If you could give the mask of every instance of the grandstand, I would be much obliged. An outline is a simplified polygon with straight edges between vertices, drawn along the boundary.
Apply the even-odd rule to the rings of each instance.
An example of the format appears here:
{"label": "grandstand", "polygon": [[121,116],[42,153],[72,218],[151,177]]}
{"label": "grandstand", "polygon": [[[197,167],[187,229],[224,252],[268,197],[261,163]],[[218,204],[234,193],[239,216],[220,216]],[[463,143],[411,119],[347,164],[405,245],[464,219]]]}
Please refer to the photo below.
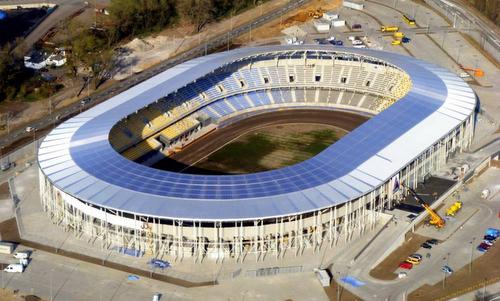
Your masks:
{"label": "grandstand", "polygon": [[[429,175],[443,166],[450,155],[469,147],[473,134],[476,96],[465,82],[447,70],[413,58],[386,52],[363,49],[337,48],[321,45],[244,48],[198,58],[174,67],[61,124],[45,138],[39,149],[40,190],[43,208],[56,223],[94,240],[98,237],[107,248],[124,247],[145,251],[156,256],[171,256],[177,259],[191,257],[200,262],[206,258],[242,260],[253,253],[257,259],[268,253],[280,258],[288,254],[300,255],[305,248],[316,249],[325,242],[331,247],[348,242],[374,228],[385,210],[403,197],[398,183],[414,188]],[[280,169],[252,174],[228,175],[194,175],[154,169],[146,165],[202,134],[210,127],[223,127],[249,115],[283,108],[292,109],[311,108],[355,112],[373,117],[310,160]]]}
{"label": "grandstand", "polygon": [[[205,76],[127,117],[116,125],[111,131],[110,140],[115,149],[128,158],[130,153],[137,154],[134,160],[150,153],[151,148],[137,147],[151,144],[140,144],[143,140],[161,132],[162,141],[166,144],[165,148],[154,147],[156,151],[162,150],[166,155],[174,144],[172,141],[181,136],[186,138],[201,128],[201,124],[192,122],[197,115],[208,116],[215,123],[245,112],[272,108],[287,105],[309,107],[328,107],[361,110],[371,114],[376,114],[384,110],[407,93],[412,86],[408,75],[397,67],[369,57],[348,56],[344,54],[333,55],[328,53],[310,55],[294,52],[285,52],[277,59],[272,56],[256,56],[243,59],[231,66],[222,66]],[[142,156],[137,153],[142,149]],[[187,114],[194,115],[187,118]]]}

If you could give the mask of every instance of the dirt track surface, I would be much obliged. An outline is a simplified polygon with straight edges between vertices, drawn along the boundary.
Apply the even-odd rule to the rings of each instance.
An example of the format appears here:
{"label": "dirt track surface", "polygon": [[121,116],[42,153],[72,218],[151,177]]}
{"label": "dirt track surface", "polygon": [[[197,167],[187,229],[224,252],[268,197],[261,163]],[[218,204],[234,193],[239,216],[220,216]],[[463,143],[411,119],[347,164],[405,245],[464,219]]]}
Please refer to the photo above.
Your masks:
{"label": "dirt track surface", "polygon": [[[325,110],[297,109],[288,110],[265,113],[250,117],[216,130],[198,139],[186,147],[180,152],[170,157],[159,162],[151,167],[178,172],[195,163],[234,139],[249,131],[265,126],[294,123],[310,123],[331,125],[345,130],[350,132],[370,118],[366,116],[346,112]],[[190,172],[197,172],[190,167]]]}

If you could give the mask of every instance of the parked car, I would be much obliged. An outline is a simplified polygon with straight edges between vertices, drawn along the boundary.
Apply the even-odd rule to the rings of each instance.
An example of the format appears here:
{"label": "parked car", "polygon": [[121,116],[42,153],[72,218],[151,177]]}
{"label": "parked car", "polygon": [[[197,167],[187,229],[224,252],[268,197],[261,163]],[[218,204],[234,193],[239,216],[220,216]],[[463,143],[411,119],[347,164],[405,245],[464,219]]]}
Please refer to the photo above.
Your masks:
{"label": "parked car", "polygon": [[24,270],[24,266],[21,264],[9,264],[4,270],[5,272],[16,273],[22,273]]}
{"label": "parked car", "polygon": [[491,235],[486,235],[482,238],[489,241],[494,241],[492,242],[496,241],[497,238],[495,236]]}
{"label": "parked car", "polygon": [[30,132],[36,131],[36,128],[34,127],[33,127],[30,126],[26,127],[25,131],[29,133]]}
{"label": "parked car", "polygon": [[406,260],[406,262],[408,262],[414,265],[416,265],[420,264],[420,260],[415,258],[409,257]]}
{"label": "parked car", "polygon": [[401,278],[399,279],[407,277],[407,273],[405,272],[399,272],[398,274],[398,278]]}
{"label": "parked car", "polygon": [[84,106],[89,103],[91,102],[91,98],[89,97],[85,97],[87,98],[83,98],[80,102],[81,105]]}
{"label": "parked car", "polygon": [[352,27],[352,29],[361,29],[362,27],[362,25],[360,24],[353,24]]}
{"label": "parked car", "polygon": [[427,249],[431,249],[432,247],[432,245],[431,245],[426,242],[425,242],[421,244],[421,247]]}
{"label": "parked car", "polygon": [[481,248],[486,248],[487,250],[492,246],[485,243],[481,243],[479,246],[483,247]]}
{"label": "parked car", "polygon": [[339,46],[343,46],[343,41],[339,40],[337,40],[335,44],[335,45]]}
{"label": "parked car", "polygon": [[405,269],[412,269],[413,265],[412,263],[407,262],[404,262],[400,263],[399,267]]}
{"label": "parked car", "polygon": [[436,245],[438,244],[438,240],[436,239],[430,239],[425,242],[432,245]]}
{"label": "parked car", "polygon": [[422,260],[423,256],[422,258],[422,255],[415,253],[416,254],[412,254],[408,257],[410,258],[414,258],[418,260]]}
{"label": "parked car", "polygon": [[18,259],[28,259],[30,256],[30,252],[28,251],[19,251],[21,252],[16,252],[13,256]]}
{"label": "parked car", "polygon": [[484,253],[488,251],[489,250],[481,247],[482,246],[477,246],[477,248],[476,248],[479,252]]}
{"label": "parked car", "polygon": [[0,164],[0,170],[2,171],[6,171],[10,169],[11,168],[15,167],[15,163],[13,162],[4,162]]}
{"label": "parked car", "polygon": [[411,39],[407,37],[403,37],[401,41],[403,42],[401,43],[408,43],[412,40]]}
{"label": "parked car", "polygon": [[445,265],[446,266],[442,266],[441,271],[449,275],[453,273],[453,271],[449,266]]}
{"label": "parked car", "polygon": [[491,246],[495,243],[494,242],[487,240],[483,240],[483,242],[481,242],[490,246]]}

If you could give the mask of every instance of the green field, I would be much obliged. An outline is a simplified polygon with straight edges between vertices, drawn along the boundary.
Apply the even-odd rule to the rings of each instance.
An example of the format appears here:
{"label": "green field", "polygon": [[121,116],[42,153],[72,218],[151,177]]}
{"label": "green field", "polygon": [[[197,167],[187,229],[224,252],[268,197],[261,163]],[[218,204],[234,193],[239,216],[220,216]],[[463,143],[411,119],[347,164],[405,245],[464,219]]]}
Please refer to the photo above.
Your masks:
{"label": "green field", "polygon": [[346,133],[344,131],[328,125],[312,124],[289,124],[285,125],[271,126],[255,130],[243,135],[224,146],[201,161],[193,167],[209,170],[234,174],[243,173],[250,173],[276,169],[295,164],[308,159],[317,154],[336,141]]}

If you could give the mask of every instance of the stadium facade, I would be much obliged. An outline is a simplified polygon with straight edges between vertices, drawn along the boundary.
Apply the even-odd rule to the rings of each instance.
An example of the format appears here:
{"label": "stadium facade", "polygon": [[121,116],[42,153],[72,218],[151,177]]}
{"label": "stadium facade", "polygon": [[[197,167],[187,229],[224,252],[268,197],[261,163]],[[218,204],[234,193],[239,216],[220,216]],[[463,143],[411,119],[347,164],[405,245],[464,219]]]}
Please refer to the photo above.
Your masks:
{"label": "stadium facade", "polygon": [[[41,198],[44,209],[55,223],[87,236],[100,239],[105,247],[136,249],[159,256],[166,254],[179,258],[191,257],[195,259],[231,257],[240,260],[248,254],[273,254],[280,258],[287,251],[299,254],[306,248],[316,248],[325,243],[334,246],[374,227],[381,213],[401,197],[400,182],[413,187],[444,165],[449,155],[469,147],[473,136],[476,98],[470,87],[462,80],[445,69],[410,57],[380,51],[312,45],[245,48],[198,58],[178,65],[129,89],[61,124],[44,139],[38,153]],[[313,158],[289,167],[252,174],[230,175],[194,175],[154,169],[147,165],[173,152],[184,144],[211,129],[232,123],[244,116],[284,108],[292,109],[311,108],[356,112],[373,117]]]}

